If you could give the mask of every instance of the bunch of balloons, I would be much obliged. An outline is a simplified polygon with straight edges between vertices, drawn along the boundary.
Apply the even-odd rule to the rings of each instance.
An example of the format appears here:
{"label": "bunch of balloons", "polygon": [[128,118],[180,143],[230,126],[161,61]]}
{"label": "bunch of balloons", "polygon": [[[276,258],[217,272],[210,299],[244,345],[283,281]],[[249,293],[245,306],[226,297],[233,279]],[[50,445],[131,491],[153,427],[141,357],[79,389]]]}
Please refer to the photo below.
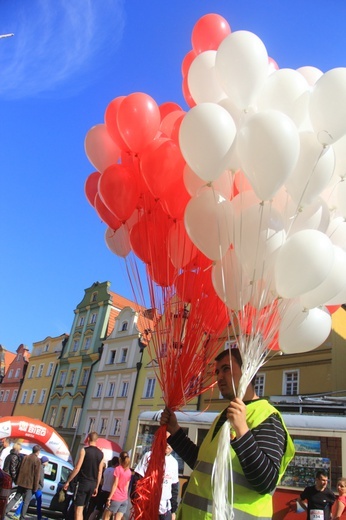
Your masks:
{"label": "bunch of balloons", "polygon": [[[231,337],[236,337],[243,360],[243,375],[238,393],[240,397],[270,350],[294,353],[314,349],[325,341],[331,330],[331,315],[346,299],[346,68],[342,67],[323,72],[311,65],[296,69],[280,69],[274,59],[269,57],[264,43],[254,34],[244,30],[232,32],[229,23],[219,14],[207,14],[197,21],[191,33],[192,47],[182,61],[182,88],[187,110],[173,102],[158,105],[152,97],[142,92],[116,97],[106,108],[103,122],[90,129],[85,138],[85,152],[96,171],[88,176],[85,185],[86,197],[106,226],[105,239],[108,248],[130,265],[133,257],[144,263],[152,306],[167,317],[157,330],[156,358],[174,360],[170,369],[160,366],[163,394],[178,372],[182,389],[193,388],[192,396],[201,391],[201,379],[193,386],[188,361],[177,370],[173,368],[184,353],[201,361],[194,371],[199,377],[218,344],[209,338],[218,338],[227,328]],[[144,283],[137,270],[128,268],[129,278],[140,287]],[[164,402],[169,405],[177,386],[176,381]],[[165,354],[160,356],[161,345],[165,345]]]}

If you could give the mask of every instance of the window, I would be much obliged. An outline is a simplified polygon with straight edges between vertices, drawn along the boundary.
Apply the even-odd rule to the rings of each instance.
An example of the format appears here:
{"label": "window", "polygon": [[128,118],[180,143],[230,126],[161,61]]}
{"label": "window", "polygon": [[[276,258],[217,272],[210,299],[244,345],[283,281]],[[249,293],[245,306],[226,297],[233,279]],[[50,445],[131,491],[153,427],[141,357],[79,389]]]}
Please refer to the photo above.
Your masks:
{"label": "window", "polygon": [[17,368],[15,374],[15,378],[19,378],[21,374],[21,369],[19,368]]}
{"label": "window", "polygon": [[147,378],[146,384],[144,397],[146,398],[150,398],[154,397],[154,392],[156,380],[155,378]]}
{"label": "window", "polygon": [[125,363],[126,361],[128,349],[127,348],[123,348],[121,354],[121,358],[120,363]]}
{"label": "window", "polygon": [[17,356],[17,361],[21,361],[22,357],[22,355],[20,352]]}
{"label": "window", "polygon": [[166,343],[162,343],[160,349],[159,353],[159,357],[162,358],[167,357],[167,345]]}
{"label": "window", "polygon": [[101,418],[101,422],[99,434],[101,435],[105,435],[106,433],[107,428],[108,418]]}
{"label": "window", "polygon": [[65,371],[61,371],[60,374],[58,385],[59,386],[64,386],[66,378],[66,376],[67,372]]}
{"label": "window", "polygon": [[6,377],[11,378],[12,378],[13,374],[13,369],[9,370],[8,376]]}
{"label": "window", "polygon": [[94,417],[90,417],[88,421],[88,425],[86,433],[89,433],[93,431],[94,429],[95,422],[95,418]]}
{"label": "window", "polygon": [[90,372],[90,368],[87,368],[83,370],[81,384],[82,386],[86,386],[88,382]]}
{"label": "window", "polygon": [[76,371],[77,370],[71,370],[70,374],[69,385],[73,385],[75,381]]}
{"label": "window", "polygon": [[113,424],[112,436],[113,435],[118,435],[120,434],[121,420],[117,418],[115,418]]}
{"label": "window", "polygon": [[94,397],[96,398],[100,398],[102,395],[103,384],[101,383],[97,383]]}
{"label": "window", "polygon": [[109,356],[107,364],[114,364],[115,362],[116,354],[116,350],[112,350],[109,352]]}
{"label": "window", "polygon": [[62,407],[60,415],[59,426],[60,427],[64,427],[64,423],[66,415],[67,409],[67,407]]}
{"label": "window", "polygon": [[28,390],[24,390],[21,398],[20,404],[25,404],[27,398],[28,392]]}
{"label": "window", "polygon": [[126,321],[125,320],[122,324],[121,331],[127,331],[128,327],[128,322]]}
{"label": "window", "polygon": [[83,326],[85,321],[85,317],[84,316],[80,316],[78,324],[78,326]]}
{"label": "window", "polygon": [[90,348],[91,342],[91,338],[89,337],[87,338],[86,339],[84,345],[84,350],[88,350]]}
{"label": "window", "polygon": [[283,394],[286,395],[297,395],[298,393],[298,383],[299,385],[298,376],[298,371],[286,371],[288,372],[284,372],[284,383]]}
{"label": "window", "polygon": [[97,313],[93,313],[91,316],[90,321],[91,324],[95,324],[96,323]]}
{"label": "window", "polygon": [[49,363],[46,374],[46,376],[51,376],[53,371],[53,366],[55,365],[51,362],[52,363]]}
{"label": "window", "polygon": [[2,389],[0,392],[0,401],[3,401],[4,392]]}
{"label": "window", "polygon": [[39,364],[39,368],[37,374],[36,378],[37,377],[42,377],[43,370],[44,366],[42,363],[40,366]]}
{"label": "window", "polygon": [[51,409],[51,413],[49,423],[50,426],[54,426],[55,421],[57,412],[57,407],[52,407]]}
{"label": "window", "polygon": [[114,395],[115,388],[115,384],[114,382],[110,382],[108,388],[107,397],[113,397]]}
{"label": "window", "polygon": [[36,390],[32,390],[30,398],[28,404],[34,404],[34,403],[36,396],[37,392]]}
{"label": "window", "polygon": [[38,402],[38,404],[43,404],[45,402],[46,390],[47,389],[42,389],[40,395]]}
{"label": "window", "polygon": [[30,368],[30,372],[29,373],[28,378],[33,378],[34,373],[35,369],[35,366],[31,366]]}
{"label": "window", "polygon": [[8,401],[10,392],[9,390],[6,390],[4,394],[3,401],[6,402]]}
{"label": "window", "polygon": [[255,388],[256,394],[260,397],[264,397],[265,381],[265,374],[258,373],[256,376],[255,381]]}
{"label": "window", "polygon": [[43,349],[43,352],[48,352],[49,350],[49,344],[46,344]]}
{"label": "window", "polygon": [[75,408],[74,409],[74,414],[72,424],[72,428],[76,429],[78,426],[81,413],[82,409],[83,408],[77,407]]}
{"label": "window", "polygon": [[11,402],[15,402],[17,398],[18,392],[18,390],[17,389],[13,390],[13,391],[11,399]]}
{"label": "window", "polygon": [[79,346],[79,340],[74,340],[72,348],[72,352],[76,352],[78,350]]}
{"label": "window", "polygon": [[91,300],[91,302],[95,302],[97,301],[97,297],[98,293],[97,292],[93,292],[95,293],[92,293]]}
{"label": "window", "polygon": [[127,397],[129,385],[129,383],[128,381],[124,381],[122,384],[121,390],[120,397]]}

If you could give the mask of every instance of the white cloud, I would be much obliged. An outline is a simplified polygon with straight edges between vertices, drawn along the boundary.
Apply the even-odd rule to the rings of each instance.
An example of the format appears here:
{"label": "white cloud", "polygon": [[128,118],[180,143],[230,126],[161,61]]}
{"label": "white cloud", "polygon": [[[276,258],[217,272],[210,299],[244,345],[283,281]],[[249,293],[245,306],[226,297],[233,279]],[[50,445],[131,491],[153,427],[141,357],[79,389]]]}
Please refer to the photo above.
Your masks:
{"label": "white cloud", "polygon": [[123,5],[122,0],[3,0],[0,4],[0,34],[13,32],[15,37],[0,39],[0,97],[9,98],[31,97],[36,95],[55,96],[60,87],[70,92],[78,91],[97,77],[97,70],[117,48],[122,37],[124,28]]}

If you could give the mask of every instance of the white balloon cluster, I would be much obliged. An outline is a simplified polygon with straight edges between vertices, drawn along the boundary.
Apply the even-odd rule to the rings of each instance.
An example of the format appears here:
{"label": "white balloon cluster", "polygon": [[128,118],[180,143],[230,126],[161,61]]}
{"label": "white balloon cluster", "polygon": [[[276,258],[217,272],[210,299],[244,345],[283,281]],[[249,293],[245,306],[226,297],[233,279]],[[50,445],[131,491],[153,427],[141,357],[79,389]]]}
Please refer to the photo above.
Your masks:
{"label": "white balloon cluster", "polygon": [[[187,76],[188,89],[195,104],[186,114],[180,126],[179,139],[180,149],[187,164],[184,175],[186,188],[192,196],[186,207],[184,221],[186,230],[193,243],[214,263],[212,280],[216,292],[232,311],[239,311],[249,304],[256,309],[261,309],[275,301],[280,303],[279,347],[285,352],[303,352],[317,347],[327,338],[331,328],[331,316],[326,306],[342,305],[346,300],[346,68],[336,68],[324,73],[311,65],[295,70],[274,68],[263,43],[255,34],[245,31],[237,31],[227,35],[217,49],[200,52],[191,63]],[[230,198],[230,188],[233,184],[237,191]]]}

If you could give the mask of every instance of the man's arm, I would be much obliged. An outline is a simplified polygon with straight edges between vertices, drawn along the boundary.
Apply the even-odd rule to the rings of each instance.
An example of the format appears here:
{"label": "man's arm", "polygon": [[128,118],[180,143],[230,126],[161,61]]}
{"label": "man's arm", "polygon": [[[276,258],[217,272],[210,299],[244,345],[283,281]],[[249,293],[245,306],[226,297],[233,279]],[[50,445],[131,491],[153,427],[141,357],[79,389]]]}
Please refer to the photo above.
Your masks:
{"label": "man's arm", "polygon": [[94,492],[93,496],[96,496],[98,491],[99,486],[102,478],[104,464],[104,460],[103,457],[99,465],[98,475],[97,482]]}
{"label": "man's arm", "polygon": [[79,472],[83,463],[85,456],[85,450],[83,447],[80,452],[78,461],[75,467],[72,471],[68,478],[68,479],[63,487],[64,490],[67,491],[70,483],[75,477]]}
{"label": "man's arm", "polygon": [[170,444],[174,450],[189,466],[189,467],[193,468],[197,459],[199,448],[187,437],[178,423],[174,412],[167,408],[165,408],[161,415],[160,424],[166,426],[169,433],[171,433],[167,440],[168,444]]}
{"label": "man's arm", "polygon": [[278,480],[281,461],[284,453],[286,442],[286,433],[280,419],[276,414],[272,414],[269,418],[264,421],[257,427],[251,430],[248,429],[244,434],[231,441],[232,446],[237,455],[243,470],[244,474],[251,485],[259,494],[264,494],[269,493],[275,489]]}

